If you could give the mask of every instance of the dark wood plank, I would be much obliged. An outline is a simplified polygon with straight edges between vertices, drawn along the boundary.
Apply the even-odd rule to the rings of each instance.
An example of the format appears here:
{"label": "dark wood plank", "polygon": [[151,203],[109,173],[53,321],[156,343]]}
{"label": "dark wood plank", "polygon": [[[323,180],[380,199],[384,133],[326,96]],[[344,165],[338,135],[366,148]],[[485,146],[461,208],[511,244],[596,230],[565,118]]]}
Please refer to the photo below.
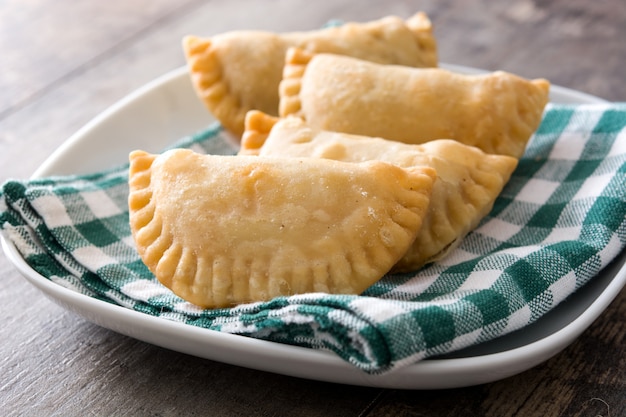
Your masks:
{"label": "dark wood plank", "polygon": [[30,323],[40,326],[39,332],[62,326],[69,330],[67,339],[59,340],[52,334],[23,341],[31,352],[39,350],[40,354],[18,361],[11,359],[2,367],[18,370],[0,389],[11,389],[13,395],[3,398],[12,400],[4,404],[3,415],[20,415],[27,403],[34,415],[79,416],[82,409],[100,416],[127,415],[139,416],[206,415],[277,416],[290,409],[289,416],[356,415],[379,390],[370,388],[339,386],[256,371],[200,359],[142,343],[88,323],[61,312],[41,320],[36,319]]}
{"label": "dark wood plank", "polygon": [[492,70],[503,69],[529,78],[540,77],[547,78],[554,84],[578,90],[614,101],[626,100],[626,84],[613,81],[622,69],[625,57],[623,41],[626,37],[626,8],[617,1],[589,2],[584,0],[540,2],[527,1],[505,2],[490,2],[479,0],[465,1],[449,1],[434,9],[432,15],[440,48],[441,61]]}
{"label": "dark wood plank", "polygon": [[24,2],[14,2],[0,6],[0,48],[3,52],[0,76],[0,88],[2,100],[0,104],[0,116],[13,112],[42,95],[56,84],[89,66],[105,59],[121,47],[177,11],[189,7],[193,0],[174,2],[168,0],[121,2],[80,2],[69,0],[60,0],[53,2],[40,1]]}

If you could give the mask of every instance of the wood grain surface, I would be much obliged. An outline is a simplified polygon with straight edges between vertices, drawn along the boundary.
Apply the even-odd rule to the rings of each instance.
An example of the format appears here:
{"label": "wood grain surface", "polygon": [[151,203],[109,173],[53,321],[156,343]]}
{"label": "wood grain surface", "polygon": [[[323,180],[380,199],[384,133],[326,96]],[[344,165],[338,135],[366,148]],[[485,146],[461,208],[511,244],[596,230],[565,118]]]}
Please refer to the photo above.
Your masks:
{"label": "wood grain surface", "polygon": [[[215,0],[153,0],[82,2],[78,0],[8,0],[0,3],[0,180],[27,177],[70,135],[117,100],[160,75],[184,64],[180,41],[185,34],[209,35],[233,29],[260,29],[276,31],[316,29],[331,19],[364,21],[391,14],[407,17],[418,10],[425,10],[435,25],[441,61],[491,70],[504,69],[526,77],[544,77],[556,84],[616,101],[626,101],[626,5],[623,0],[488,1],[484,0],[405,1]],[[2,416],[480,416],[626,416],[626,290],[621,293],[585,333],[561,353],[533,369],[501,381],[469,388],[435,391],[392,390],[346,386],[287,377],[209,361],[155,347],[96,326],[54,304],[21,277],[4,255],[0,255],[0,400]]]}

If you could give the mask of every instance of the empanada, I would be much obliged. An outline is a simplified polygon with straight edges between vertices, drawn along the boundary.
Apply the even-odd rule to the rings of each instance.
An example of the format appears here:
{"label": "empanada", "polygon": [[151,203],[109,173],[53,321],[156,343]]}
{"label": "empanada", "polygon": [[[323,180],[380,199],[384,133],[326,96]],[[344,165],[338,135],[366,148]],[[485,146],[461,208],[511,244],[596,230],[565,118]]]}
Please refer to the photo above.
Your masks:
{"label": "empanada", "polygon": [[415,238],[427,209],[435,172],[429,167],[402,168],[379,161],[356,164],[313,158],[267,158],[255,156],[226,156],[202,155],[179,149],[156,156],[137,150],[130,154],[129,195],[130,225],[140,257],[157,279],[183,299],[202,307],[224,307],[246,302],[267,300],[273,297],[309,292],[321,292],[358,294],[383,276],[406,251]]}
{"label": "empanada", "polygon": [[419,67],[428,66],[437,66],[437,51],[431,23],[425,13],[418,13],[406,21],[396,17],[389,17],[366,23],[351,23],[315,31],[278,34],[258,31],[234,31],[207,38],[188,36],[183,41],[184,51],[195,90],[212,114],[228,129],[239,136],[243,132],[244,118],[248,110],[257,109],[273,115],[278,115],[278,89],[288,47],[297,47],[316,52],[325,52],[348,55],[375,62]]}
{"label": "empanada", "polygon": [[349,57],[330,54],[312,54],[304,50],[292,49],[288,52],[283,81],[280,85],[280,116],[297,115],[304,118],[314,128],[377,137],[409,143],[421,143],[436,139],[454,139],[480,148],[485,152],[519,157],[524,153],[527,142],[540,123],[544,108],[548,100],[549,82],[543,79],[530,81],[502,71],[481,75],[464,75],[437,68],[414,68],[378,64]]}
{"label": "empanada", "polygon": [[403,167],[430,166],[436,170],[438,177],[432,189],[431,201],[421,229],[411,247],[393,269],[397,271],[415,270],[427,263],[440,259],[458,244],[466,234],[473,230],[489,211],[517,165],[517,160],[510,156],[487,154],[476,148],[451,140],[436,140],[419,145],[413,145],[381,139],[311,129],[301,118],[290,117],[280,120],[256,111],[251,111],[246,118],[246,130],[242,139],[241,154],[268,156],[324,158],[352,162],[379,160]]}

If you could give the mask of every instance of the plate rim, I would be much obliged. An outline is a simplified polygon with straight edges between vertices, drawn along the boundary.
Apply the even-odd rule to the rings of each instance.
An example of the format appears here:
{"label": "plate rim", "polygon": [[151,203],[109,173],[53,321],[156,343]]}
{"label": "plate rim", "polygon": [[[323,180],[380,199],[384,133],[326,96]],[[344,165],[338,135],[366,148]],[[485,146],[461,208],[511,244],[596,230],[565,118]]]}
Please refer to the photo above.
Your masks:
{"label": "plate rim", "polygon": [[[556,332],[526,345],[490,354],[456,358],[430,358],[381,375],[367,374],[330,352],[289,345],[233,334],[225,333],[167,320],[92,298],[59,285],[37,273],[24,260],[13,243],[0,234],[2,247],[7,258],[26,279],[53,301],[67,309],[98,325],[145,342],[187,354],[249,368],[291,376],[330,382],[385,388],[416,389],[434,389],[464,387],[499,380],[526,370],[546,360],[566,347],[585,330],[606,308],[626,284],[626,266],[622,266],[610,282],[595,299],[580,315]],[[185,76],[188,70],[183,66],[168,72],[130,93],[96,116],[56,149],[33,174],[31,178],[49,175],[56,162],[81,141],[88,141],[90,132],[150,92]],[[166,339],[173,333],[182,333],[194,340],[206,340],[216,343],[221,352],[199,352],[195,349],[182,350]],[[260,362],[235,360],[227,356],[237,344],[235,351],[262,351],[266,358],[277,359],[288,357],[291,364],[307,367],[277,367],[266,361]],[[585,93],[559,86],[551,86],[552,91],[584,102],[609,103],[605,100]],[[142,332],[116,327],[115,322],[118,318],[162,332],[158,338]],[[441,64],[442,68],[469,73],[483,73],[487,71],[453,64]],[[517,358],[517,366],[512,366],[511,357]],[[334,375],[323,374],[330,369]],[[475,376],[476,371],[482,375]]]}

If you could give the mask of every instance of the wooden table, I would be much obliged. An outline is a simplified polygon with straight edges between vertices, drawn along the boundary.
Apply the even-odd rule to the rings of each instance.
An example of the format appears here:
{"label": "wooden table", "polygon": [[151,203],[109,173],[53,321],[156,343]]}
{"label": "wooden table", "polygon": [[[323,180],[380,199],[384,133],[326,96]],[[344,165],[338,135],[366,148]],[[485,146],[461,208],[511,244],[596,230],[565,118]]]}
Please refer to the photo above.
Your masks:
{"label": "wooden table", "polygon": [[[380,2],[356,0],[337,2],[301,0],[253,1],[150,0],[120,1],[36,0],[28,2],[2,2],[0,9],[0,180],[28,177],[53,150],[94,116],[130,92],[158,76],[184,64],[179,42],[184,34],[208,35],[228,30],[250,28],[280,31],[318,28],[330,19],[366,21],[390,14],[406,17],[419,9],[427,11],[435,25],[441,61],[492,70],[503,69],[528,77],[546,77],[556,84],[617,101],[626,101],[626,9],[623,0],[586,1],[580,0],[492,2],[485,0],[455,1],[398,1]],[[20,276],[3,254],[0,258],[0,315],[0,401],[3,415],[110,416],[114,415],[151,416],[199,415],[252,416],[563,416],[626,416],[626,291],[622,291],[600,318],[573,344],[545,363],[519,375],[498,382],[461,389],[437,391],[409,391],[356,387],[297,379],[213,362],[162,349],[100,328],[53,304]]]}

